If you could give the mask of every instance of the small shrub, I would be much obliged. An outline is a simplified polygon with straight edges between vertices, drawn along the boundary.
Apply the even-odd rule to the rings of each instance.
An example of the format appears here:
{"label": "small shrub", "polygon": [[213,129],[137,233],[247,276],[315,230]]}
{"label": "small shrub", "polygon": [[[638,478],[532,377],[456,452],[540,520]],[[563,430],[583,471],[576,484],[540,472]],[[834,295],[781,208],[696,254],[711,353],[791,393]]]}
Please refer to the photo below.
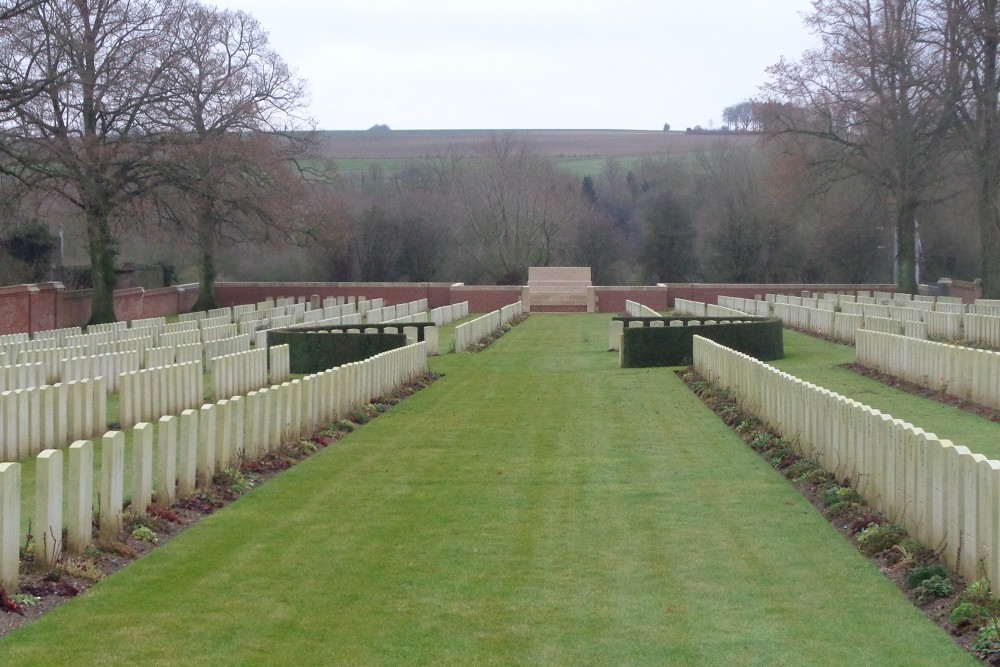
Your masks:
{"label": "small shrub", "polygon": [[25,593],[16,593],[9,596],[16,604],[29,607],[36,606],[40,601],[40,597]]}
{"label": "small shrub", "polygon": [[241,470],[237,468],[229,468],[215,475],[212,483],[225,488],[231,493],[237,496],[243,495],[254,488],[255,482],[251,477]]}
{"label": "small shrub", "polygon": [[753,416],[746,416],[736,426],[735,431],[740,434],[747,434],[756,432],[761,428],[762,424],[758,418]]}
{"label": "small shrub", "polygon": [[905,530],[898,524],[876,524],[872,523],[858,533],[857,538],[860,550],[866,555],[872,556],[891,548],[903,540],[906,536]]}
{"label": "small shrub", "polygon": [[158,505],[151,505],[147,507],[147,512],[150,516],[155,517],[174,523],[181,523],[182,521],[179,515],[172,510]]}
{"label": "small shrub", "polygon": [[950,614],[950,620],[953,625],[959,626],[977,619],[981,618],[978,607],[970,602],[964,601],[958,603],[952,610]]}
{"label": "small shrub", "polygon": [[131,534],[133,537],[141,541],[151,543],[156,543],[158,539],[155,532],[147,526],[139,525],[132,529]]}
{"label": "small shrub", "polygon": [[766,449],[770,447],[773,437],[769,434],[765,432],[758,432],[753,437],[750,443],[751,448],[758,452],[762,452]]}
{"label": "small shrub", "polygon": [[936,577],[943,578],[950,578],[950,573],[943,565],[933,565],[931,566],[919,567],[910,572],[906,579],[906,584],[907,588],[913,590],[929,579]]}
{"label": "small shrub", "polygon": [[810,476],[817,470],[821,470],[819,463],[814,460],[808,459],[799,459],[784,470],[784,476],[789,479],[795,481],[802,481]]}
{"label": "small shrub", "polygon": [[968,603],[972,609],[963,609],[962,615],[972,618],[981,618],[988,622],[990,626],[994,631],[992,638],[983,638],[996,645],[996,631],[1000,626],[1000,600],[994,599],[988,579],[982,578],[968,584],[960,599],[961,603]]}
{"label": "small shrub", "polygon": [[916,595],[917,601],[926,602],[935,599],[946,597],[951,595],[954,589],[950,576],[945,576],[935,575],[925,580],[913,589]]}
{"label": "small shrub", "polygon": [[1000,640],[998,640],[998,632],[996,626],[990,625],[980,629],[972,645],[972,650],[981,658],[1000,653]]}
{"label": "small shrub", "polygon": [[165,532],[167,528],[167,520],[151,513],[143,515],[138,515],[128,512],[123,515],[123,525],[126,531],[132,533],[137,527],[144,527],[154,532]]}
{"label": "small shrub", "polygon": [[844,517],[849,515],[861,506],[856,503],[846,501],[833,504],[824,509],[824,515],[829,518]]}
{"label": "small shrub", "polygon": [[869,526],[873,524],[880,525],[886,522],[884,518],[879,512],[871,511],[863,514],[853,521],[849,527],[851,534],[856,535]]}
{"label": "small shrub", "polygon": [[859,493],[850,487],[836,486],[823,490],[822,497],[825,507],[846,503],[860,503],[864,501]]}

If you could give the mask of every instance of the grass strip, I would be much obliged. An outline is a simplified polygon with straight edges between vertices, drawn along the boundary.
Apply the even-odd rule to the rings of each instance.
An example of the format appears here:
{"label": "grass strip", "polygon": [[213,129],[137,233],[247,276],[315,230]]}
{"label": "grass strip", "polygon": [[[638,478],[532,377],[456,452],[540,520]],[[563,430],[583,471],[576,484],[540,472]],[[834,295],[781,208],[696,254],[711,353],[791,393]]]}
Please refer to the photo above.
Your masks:
{"label": "grass strip", "polygon": [[289,470],[44,618],[0,641],[0,652],[9,664],[270,664],[569,664],[776,665],[827,664],[912,665],[977,664],[920,614],[795,491],[721,423],[668,369],[617,369],[617,355],[606,352],[607,317],[534,314],[484,353],[441,357],[432,366],[445,377],[332,447]]}

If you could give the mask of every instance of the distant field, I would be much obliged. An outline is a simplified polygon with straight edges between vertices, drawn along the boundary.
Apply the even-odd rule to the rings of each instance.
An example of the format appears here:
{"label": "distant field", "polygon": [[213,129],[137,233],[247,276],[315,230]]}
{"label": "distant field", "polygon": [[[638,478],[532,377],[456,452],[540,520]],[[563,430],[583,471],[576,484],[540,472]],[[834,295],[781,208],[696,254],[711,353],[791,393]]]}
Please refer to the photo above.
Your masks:
{"label": "distant field", "polygon": [[395,130],[391,131],[332,131],[320,132],[319,156],[339,160],[406,159],[474,155],[495,136],[511,135],[540,155],[557,158],[580,157],[642,157],[697,152],[724,142],[754,143],[761,139],[756,136],[724,135],[691,135],[681,132],[614,130]]}
{"label": "distant field", "polygon": [[529,147],[536,154],[550,158],[564,170],[579,176],[599,173],[607,158],[614,158],[627,163],[641,158],[683,156],[712,149],[723,143],[753,144],[761,140],[758,136],[738,135],[701,135],[672,131],[600,130],[394,130],[390,131],[320,131],[318,157],[333,160],[340,172],[345,174],[370,171],[376,167],[389,172],[415,160],[474,156],[496,136],[510,136]]}

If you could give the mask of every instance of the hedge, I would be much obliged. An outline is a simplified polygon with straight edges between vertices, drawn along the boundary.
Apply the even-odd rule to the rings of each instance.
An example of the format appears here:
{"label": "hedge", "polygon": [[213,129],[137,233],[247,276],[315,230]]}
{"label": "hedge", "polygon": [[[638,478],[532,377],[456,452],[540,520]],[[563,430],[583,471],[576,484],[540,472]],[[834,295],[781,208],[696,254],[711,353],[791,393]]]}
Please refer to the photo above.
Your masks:
{"label": "hedge", "polygon": [[[623,331],[621,354],[621,367],[629,368],[690,365],[693,355],[693,335],[699,335],[763,361],[769,361],[783,358],[783,327],[780,319],[739,320],[729,323],[708,324],[691,326],[669,326],[670,318],[662,318],[666,324],[661,327],[626,327]],[[705,318],[720,322],[721,318]]]}
{"label": "hedge", "polygon": [[390,350],[406,346],[406,335],[402,333],[332,333],[325,329],[317,329],[279,330],[268,332],[268,346],[289,344],[290,372],[298,374],[314,373],[345,364],[360,361]]}

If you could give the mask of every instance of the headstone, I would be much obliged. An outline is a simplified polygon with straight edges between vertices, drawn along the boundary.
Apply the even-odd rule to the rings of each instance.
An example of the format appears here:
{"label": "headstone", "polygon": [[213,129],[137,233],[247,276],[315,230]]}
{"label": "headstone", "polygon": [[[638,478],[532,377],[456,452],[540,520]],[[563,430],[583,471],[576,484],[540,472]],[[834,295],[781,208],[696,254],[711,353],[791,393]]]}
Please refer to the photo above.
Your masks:
{"label": "headstone", "polygon": [[177,456],[177,418],[173,416],[164,416],[159,419],[157,438],[157,466],[155,483],[156,489],[156,503],[163,507],[168,507],[176,501],[176,476]]}
{"label": "headstone", "polygon": [[177,495],[182,498],[188,497],[194,494],[197,472],[198,411],[191,409],[186,409],[181,412],[179,421],[177,479]]}
{"label": "headstone", "polygon": [[93,478],[94,462],[93,443],[88,440],[78,440],[70,445],[68,453],[67,512],[66,520],[67,528],[67,550],[70,554],[81,555],[92,542],[93,502]]}
{"label": "headstone", "polygon": [[142,422],[135,425],[133,432],[132,461],[132,495],[131,502],[132,512],[139,516],[145,516],[147,507],[152,503],[153,469],[153,424]]}
{"label": "headstone", "polygon": [[21,500],[21,468],[19,463],[3,461],[0,465],[0,586],[9,594],[19,591],[19,563]]}
{"label": "headstone", "polygon": [[119,431],[110,431],[102,438],[99,530],[102,539],[112,539],[120,532],[122,525],[122,512],[124,493],[124,433]]}
{"label": "headstone", "polygon": [[202,489],[207,489],[211,486],[215,471],[216,449],[216,420],[215,407],[212,403],[201,406],[199,420],[197,451],[197,488]]}
{"label": "headstone", "polygon": [[36,566],[40,569],[46,569],[58,559],[63,549],[63,452],[55,449],[46,449],[38,454],[36,461],[35,478],[35,524]]}

